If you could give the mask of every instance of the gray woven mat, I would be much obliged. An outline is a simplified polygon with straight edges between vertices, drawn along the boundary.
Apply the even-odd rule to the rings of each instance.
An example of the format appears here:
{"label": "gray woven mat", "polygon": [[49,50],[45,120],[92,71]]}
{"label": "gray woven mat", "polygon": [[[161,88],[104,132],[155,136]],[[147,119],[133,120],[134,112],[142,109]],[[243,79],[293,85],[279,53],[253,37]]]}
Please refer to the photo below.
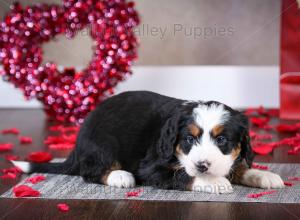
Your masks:
{"label": "gray woven mat", "polygon": [[[251,193],[258,193],[266,190],[234,185],[234,192],[231,194],[220,194],[220,195],[196,192],[169,190],[161,190],[150,187],[138,187],[134,189],[123,189],[94,184],[85,183],[81,177],[75,176],[43,174],[46,178],[46,180],[33,185],[29,183],[25,183],[25,179],[18,184],[26,184],[41,192],[41,196],[38,198],[53,199],[74,199],[119,200],[126,199],[141,200],[164,201],[207,201],[230,202],[253,202],[276,203],[300,203],[300,181],[289,181],[295,184],[291,187],[287,187],[278,190],[272,194],[263,196],[259,198],[247,198],[247,195]],[[270,168],[270,170],[280,174],[285,181],[288,176],[300,176],[300,164],[267,164]],[[142,188],[143,190],[139,196],[127,198],[126,193]],[[14,198],[11,189],[0,196],[3,198]],[[33,174],[30,176],[34,176],[37,174]]]}

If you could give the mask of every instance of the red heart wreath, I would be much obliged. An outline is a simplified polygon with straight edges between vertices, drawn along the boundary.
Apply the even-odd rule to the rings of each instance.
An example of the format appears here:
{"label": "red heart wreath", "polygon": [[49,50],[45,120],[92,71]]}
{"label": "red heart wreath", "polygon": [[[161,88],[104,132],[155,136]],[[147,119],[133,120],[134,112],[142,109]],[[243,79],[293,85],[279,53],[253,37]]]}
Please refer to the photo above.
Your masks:
{"label": "red heart wreath", "polygon": [[[137,56],[137,41],[133,29],[139,24],[139,19],[132,2],[127,3],[126,0],[63,0],[63,6],[42,4],[24,8],[18,3],[12,5],[11,10],[0,25],[0,61],[3,65],[3,78],[22,90],[27,99],[36,98],[43,103],[46,113],[60,121],[83,122],[84,117],[109,93],[113,92],[113,87],[131,73],[130,67]],[[94,41],[93,56],[88,66],[81,72],[76,71],[73,67],[60,70],[55,63],[42,64],[43,58],[42,44],[51,40],[58,34],[64,34],[69,38],[74,37],[76,33],[86,27],[90,28],[90,35]]]}

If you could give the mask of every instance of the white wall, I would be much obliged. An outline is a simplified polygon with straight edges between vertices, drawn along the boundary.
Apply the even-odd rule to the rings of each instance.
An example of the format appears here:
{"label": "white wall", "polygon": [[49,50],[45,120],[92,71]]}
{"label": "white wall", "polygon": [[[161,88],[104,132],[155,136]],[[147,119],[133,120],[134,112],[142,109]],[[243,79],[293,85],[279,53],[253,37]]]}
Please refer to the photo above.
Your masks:
{"label": "white wall", "polygon": [[[141,24],[134,30],[140,41],[137,64],[142,65],[278,65],[280,48],[279,46],[280,36],[281,0],[136,0],[136,7],[141,19]],[[57,40],[53,40],[48,43],[43,44],[44,62],[52,61],[60,65],[73,65],[86,66],[92,57],[92,43],[87,30],[78,31],[76,38],[68,41],[63,35],[57,36]],[[18,0],[24,7],[36,3],[61,4],[63,0]],[[0,5],[0,20],[9,10],[9,4],[17,0],[1,0]]]}
{"label": "white wall", "polygon": [[[234,107],[238,107],[257,106],[262,105],[266,107],[279,107],[279,68],[276,66],[138,66],[133,68],[134,74],[124,82],[120,83],[116,90],[117,93],[129,90],[151,90],[163,94],[180,98],[192,100],[215,100],[220,101]],[[35,101],[25,101],[20,91],[11,85],[0,80],[0,108],[9,108],[13,107],[20,108],[31,108],[40,107],[39,103]]]}

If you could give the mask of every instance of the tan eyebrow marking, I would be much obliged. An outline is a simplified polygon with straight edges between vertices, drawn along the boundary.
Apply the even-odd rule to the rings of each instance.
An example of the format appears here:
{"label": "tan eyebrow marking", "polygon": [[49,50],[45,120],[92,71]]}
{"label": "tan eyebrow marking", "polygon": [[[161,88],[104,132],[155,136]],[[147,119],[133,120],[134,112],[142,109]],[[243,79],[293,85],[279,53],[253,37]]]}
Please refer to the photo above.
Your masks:
{"label": "tan eyebrow marking", "polygon": [[176,147],[175,154],[176,156],[184,154],[183,153],[183,152],[179,143]]}
{"label": "tan eyebrow marking", "polygon": [[198,126],[194,124],[190,124],[188,127],[189,130],[191,134],[195,137],[199,137],[202,133],[202,129],[198,127]]}
{"label": "tan eyebrow marking", "polygon": [[221,133],[224,129],[224,126],[222,125],[219,125],[215,126],[212,130],[212,136],[215,137],[216,137],[221,134]]}

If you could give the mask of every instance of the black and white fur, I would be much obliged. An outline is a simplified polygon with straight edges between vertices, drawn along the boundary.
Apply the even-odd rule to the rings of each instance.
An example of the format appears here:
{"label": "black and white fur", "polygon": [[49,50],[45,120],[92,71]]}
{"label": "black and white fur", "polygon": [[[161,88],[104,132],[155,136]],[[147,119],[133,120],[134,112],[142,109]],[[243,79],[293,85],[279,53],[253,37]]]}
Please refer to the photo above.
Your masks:
{"label": "black and white fur", "polygon": [[39,172],[56,173],[82,176],[87,181],[117,187],[134,187],[136,184],[154,186],[159,188],[201,191],[212,193],[228,193],[232,191],[231,183],[243,184],[254,187],[269,188],[284,188],[283,180],[276,174],[266,171],[251,169],[253,157],[248,134],[248,119],[242,114],[221,103],[212,101],[206,102],[181,100],[145,91],[123,93],[108,99],[91,112],[82,126],[77,139],[76,147],[64,163],[47,163],[39,164],[20,161],[11,161],[26,173]]}

